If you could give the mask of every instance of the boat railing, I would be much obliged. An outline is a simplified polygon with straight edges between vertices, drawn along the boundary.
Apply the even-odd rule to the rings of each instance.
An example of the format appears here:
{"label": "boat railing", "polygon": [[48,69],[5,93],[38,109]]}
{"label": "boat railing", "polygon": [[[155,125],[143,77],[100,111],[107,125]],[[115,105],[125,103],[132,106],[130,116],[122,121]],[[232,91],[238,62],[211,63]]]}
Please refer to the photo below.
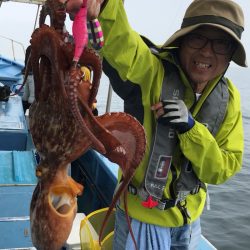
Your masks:
{"label": "boat railing", "polygon": [[0,0],[0,6],[1,8],[1,4],[4,2],[8,2],[9,1],[22,3],[31,4],[39,5],[44,4],[44,2],[47,0]]}
{"label": "boat railing", "polygon": [[[5,40],[11,44],[11,48],[12,58],[10,56],[10,59],[12,59],[15,61],[17,61],[16,54],[16,50],[17,46],[20,46],[22,51],[23,51],[23,59],[25,56],[25,46],[20,42],[8,37],[1,35],[0,34],[0,39],[1,39]],[[6,2],[8,1],[24,3],[35,4],[37,5],[37,9],[35,18],[33,30],[36,28],[39,15],[41,5],[44,4],[45,0],[0,0],[0,7],[1,7],[2,2]],[[0,56],[1,54],[1,49],[0,51]],[[1,42],[0,44],[2,44]],[[4,55],[6,55],[5,53]]]}
{"label": "boat railing", "polygon": [[[25,55],[25,49],[24,45],[20,42],[8,37],[1,35],[0,34],[0,39],[6,40],[8,44],[9,42],[11,49],[12,56],[11,54],[11,57],[13,57],[9,59],[14,59],[12,60],[17,61],[16,54],[17,46],[22,48],[20,49],[23,51],[23,55]],[[1,55],[1,51],[0,49],[0,53]]]}

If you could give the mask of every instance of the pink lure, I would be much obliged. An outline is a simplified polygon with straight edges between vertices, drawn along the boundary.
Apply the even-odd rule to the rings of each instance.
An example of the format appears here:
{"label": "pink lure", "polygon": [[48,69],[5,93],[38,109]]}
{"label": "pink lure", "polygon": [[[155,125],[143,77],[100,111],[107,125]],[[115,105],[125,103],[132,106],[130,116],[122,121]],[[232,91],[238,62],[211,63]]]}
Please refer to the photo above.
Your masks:
{"label": "pink lure", "polygon": [[73,60],[74,62],[78,62],[81,55],[84,49],[87,45],[88,41],[87,19],[87,0],[83,0],[83,2],[82,6],[75,16],[73,23],[72,30],[73,35],[75,44],[74,58]]}

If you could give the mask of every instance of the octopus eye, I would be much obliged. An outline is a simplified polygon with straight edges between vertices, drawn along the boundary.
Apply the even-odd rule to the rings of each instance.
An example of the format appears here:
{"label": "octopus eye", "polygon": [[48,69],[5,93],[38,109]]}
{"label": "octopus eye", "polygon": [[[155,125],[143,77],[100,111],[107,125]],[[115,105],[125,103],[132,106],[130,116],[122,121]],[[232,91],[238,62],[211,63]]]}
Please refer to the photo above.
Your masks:
{"label": "octopus eye", "polygon": [[49,196],[50,202],[52,206],[56,211],[62,215],[64,215],[70,212],[74,206],[76,202],[75,196],[74,198],[69,188],[63,187],[57,187],[53,190],[51,191]]}

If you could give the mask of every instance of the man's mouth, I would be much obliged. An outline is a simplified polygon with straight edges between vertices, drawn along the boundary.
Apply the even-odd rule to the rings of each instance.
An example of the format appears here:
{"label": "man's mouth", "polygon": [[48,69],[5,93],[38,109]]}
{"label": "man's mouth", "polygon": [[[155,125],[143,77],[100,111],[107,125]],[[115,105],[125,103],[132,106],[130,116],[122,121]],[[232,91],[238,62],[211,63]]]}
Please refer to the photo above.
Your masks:
{"label": "man's mouth", "polygon": [[210,64],[198,62],[195,62],[195,64],[198,68],[203,69],[207,69],[211,67],[213,65]]}

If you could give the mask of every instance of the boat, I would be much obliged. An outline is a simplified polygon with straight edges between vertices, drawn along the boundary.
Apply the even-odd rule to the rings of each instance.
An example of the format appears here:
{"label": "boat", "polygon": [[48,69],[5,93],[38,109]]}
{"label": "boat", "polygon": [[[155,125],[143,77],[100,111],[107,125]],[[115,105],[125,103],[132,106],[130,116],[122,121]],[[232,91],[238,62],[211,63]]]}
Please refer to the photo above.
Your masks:
{"label": "boat", "polygon": [[[21,97],[22,91],[18,95],[12,96],[7,100],[0,101],[0,201],[0,249],[35,249],[32,243],[30,228],[29,207],[33,191],[37,182],[35,174],[35,169],[38,161],[35,148],[33,144],[29,130],[28,114],[23,112]],[[76,249],[80,249],[79,227],[80,223],[85,217],[93,212],[109,206],[111,202],[115,188],[117,184],[118,172],[119,167],[100,154],[93,150],[89,150],[83,155],[71,163],[71,176],[84,185],[84,192],[82,196],[78,198],[78,212],[70,235],[63,248],[65,250]],[[22,78],[21,71],[25,64],[6,57],[0,56],[0,82],[4,85],[9,86],[12,92],[16,92],[22,83]],[[198,250],[210,250],[217,249],[202,235]],[[42,4],[44,0],[17,0],[18,2],[27,3]],[[111,88],[109,88],[107,106],[110,107]],[[4,1],[0,0],[0,6]],[[109,113],[109,107],[105,110]]]}

